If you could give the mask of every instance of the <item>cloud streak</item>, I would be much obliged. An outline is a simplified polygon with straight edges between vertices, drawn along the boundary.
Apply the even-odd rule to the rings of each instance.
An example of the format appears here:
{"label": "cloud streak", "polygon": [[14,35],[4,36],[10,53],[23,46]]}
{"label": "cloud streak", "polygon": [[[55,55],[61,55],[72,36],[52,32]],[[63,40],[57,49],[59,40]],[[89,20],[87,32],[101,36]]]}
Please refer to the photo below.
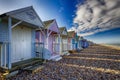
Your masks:
{"label": "cloud streak", "polygon": [[[76,16],[73,21],[73,22],[78,24],[77,31],[78,34],[82,36],[85,36],[95,34],[95,33],[111,29],[120,27],[120,7],[119,3],[120,5],[120,0],[87,0],[82,4],[78,4],[77,7]],[[75,30],[75,28],[73,28],[74,26],[69,30]]]}

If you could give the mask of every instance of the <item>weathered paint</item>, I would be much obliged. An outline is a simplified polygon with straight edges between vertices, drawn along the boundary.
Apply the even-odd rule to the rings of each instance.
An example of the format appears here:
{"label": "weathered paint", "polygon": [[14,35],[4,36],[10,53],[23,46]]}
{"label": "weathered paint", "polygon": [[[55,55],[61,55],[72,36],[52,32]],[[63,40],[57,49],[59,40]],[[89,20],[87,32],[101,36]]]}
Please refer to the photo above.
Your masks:
{"label": "weathered paint", "polygon": [[3,22],[1,22],[0,25],[0,42],[8,42],[8,27],[7,23]]}
{"label": "weathered paint", "polygon": [[[56,39],[55,41],[55,38],[54,33],[59,34],[59,30],[56,22],[54,19],[54,22],[50,25],[49,25],[48,29],[44,30],[41,31],[41,30],[37,30],[36,33],[36,37],[37,39],[36,40],[40,42],[44,42],[44,47],[45,45],[44,50],[45,51],[43,57],[44,55],[44,59],[49,59],[54,55],[52,54],[56,53],[54,49],[56,48],[53,48],[57,46],[54,46],[54,41],[56,44],[56,41],[57,41],[58,44],[58,42]],[[42,31],[45,33],[43,35]]]}
{"label": "weathered paint", "polygon": [[49,40],[48,44],[48,48],[52,54],[53,50],[53,37],[54,39],[53,35],[50,35],[48,38],[48,42]]}
{"label": "weathered paint", "polygon": [[12,26],[12,19],[9,15],[8,20],[8,34],[9,32],[8,37],[8,43],[9,41],[8,50],[8,68],[10,69],[12,67],[11,60],[11,55],[12,51],[11,47],[12,37],[12,28],[11,30]]}
{"label": "weathered paint", "polygon": [[68,38],[68,50],[72,50],[72,38]]}
{"label": "weathered paint", "polygon": [[31,46],[33,46],[32,37],[35,37],[33,36],[34,34],[33,32],[32,34],[31,28],[29,28],[22,26],[16,26],[16,27],[12,29],[12,52],[11,57],[12,55],[11,61],[12,63],[15,62],[28,59],[31,58],[32,58],[32,50],[31,52],[32,48],[35,48]]}
{"label": "weathered paint", "polygon": [[3,64],[3,46],[4,45],[0,44],[0,66],[4,65]]}
{"label": "weathered paint", "polygon": [[0,59],[0,64],[2,67],[6,67],[6,64],[8,64],[8,59],[7,61],[8,57],[8,42],[9,40],[8,35],[9,37],[8,32],[8,26],[7,22],[2,22],[4,21],[0,22],[0,43],[1,41],[0,47],[1,45],[0,49],[0,53],[1,57],[0,56],[1,61]]}
{"label": "weathered paint", "polygon": [[32,57],[36,57],[35,54],[35,29],[31,29],[31,46],[32,44],[31,49]]}
{"label": "weathered paint", "polygon": [[64,30],[61,30],[60,35],[60,55],[64,55],[68,49],[68,35],[66,27],[63,27],[59,28]]}
{"label": "weathered paint", "polygon": [[39,42],[44,43],[44,39],[46,36],[40,31],[36,31],[35,35],[36,33],[36,42]]}
{"label": "weathered paint", "polygon": [[59,39],[59,35],[57,35],[54,37],[53,46],[53,53],[59,53],[60,51]]}
{"label": "weathered paint", "polygon": [[36,31],[35,34],[35,39],[37,40],[35,40],[38,44],[39,40],[40,32],[38,31]]}
{"label": "weathered paint", "polygon": [[75,48],[75,35],[76,35],[75,31],[71,31],[69,32],[68,33],[68,42],[69,50],[74,50]]}
{"label": "weathered paint", "polygon": [[72,38],[72,49],[75,50],[75,38]]}
{"label": "weathered paint", "polygon": [[[8,15],[19,20],[25,21],[25,22],[36,25],[37,26],[43,27],[42,22],[41,24],[41,20],[31,5],[30,7],[28,7],[20,9],[13,11],[7,13],[7,15]],[[33,27],[34,27],[34,26],[33,25]]]}
{"label": "weathered paint", "polygon": [[67,38],[62,38],[62,51],[64,52],[68,50],[68,42]]}
{"label": "weathered paint", "polygon": [[8,57],[8,53],[7,48],[8,44],[6,43],[0,42],[0,66],[6,68],[7,68],[7,65],[5,64],[8,64],[7,57]]}
{"label": "weathered paint", "polygon": [[[32,7],[29,7],[21,9],[6,13],[6,15],[2,18],[6,19],[1,21],[3,22],[0,22],[0,42],[3,42],[1,50],[3,50],[0,54],[2,54],[2,59],[1,57],[2,61],[3,59],[2,64],[4,64],[5,67],[6,65],[7,63],[7,68],[9,68],[9,70],[12,66],[11,62],[12,63],[17,62],[17,61],[24,60],[34,57],[34,50],[35,52],[34,48],[35,44],[34,46],[35,36],[35,28],[37,28],[43,25],[42,24],[42,23],[40,19]],[[19,24],[18,26],[18,24],[14,25],[12,23],[12,19],[17,20],[15,19],[19,20],[18,22],[22,20],[24,20],[21,22],[24,22],[24,26]],[[36,18],[34,20],[29,18],[32,16],[35,16]],[[30,24],[34,23],[37,26],[33,26]],[[25,15],[28,13],[30,15]],[[5,16],[6,18],[4,18]],[[4,66],[0,66],[2,67]],[[6,20],[7,19],[7,22]],[[29,23],[26,23],[27,22]],[[28,26],[29,25],[31,26]],[[13,26],[15,27],[12,27]]]}
{"label": "weathered paint", "polygon": [[58,33],[59,31],[59,30],[55,21],[54,22],[49,28],[49,30],[53,31]]}

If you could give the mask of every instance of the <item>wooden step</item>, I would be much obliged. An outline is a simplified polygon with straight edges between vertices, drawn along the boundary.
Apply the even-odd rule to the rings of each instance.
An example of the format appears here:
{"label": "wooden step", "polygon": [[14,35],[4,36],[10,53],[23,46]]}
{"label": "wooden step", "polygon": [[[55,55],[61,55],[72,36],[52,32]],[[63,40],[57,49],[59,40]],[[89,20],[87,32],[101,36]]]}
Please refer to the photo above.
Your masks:
{"label": "wooden step", "polygon": [[34,58],[30,59],[18,62],[12,64],[12,69],[9,70],[9,72],[12,72],[17,70],[22,69],[26,67],[40,63],[42,64],[43,62],[43,60],[38,58]]}
{"label": "wooden step", "polygon": [[33,73],[37,71],[42,69],[44,67],[42,65],[38,64],[36,65],[24,68],[23,70],[28,72]]}

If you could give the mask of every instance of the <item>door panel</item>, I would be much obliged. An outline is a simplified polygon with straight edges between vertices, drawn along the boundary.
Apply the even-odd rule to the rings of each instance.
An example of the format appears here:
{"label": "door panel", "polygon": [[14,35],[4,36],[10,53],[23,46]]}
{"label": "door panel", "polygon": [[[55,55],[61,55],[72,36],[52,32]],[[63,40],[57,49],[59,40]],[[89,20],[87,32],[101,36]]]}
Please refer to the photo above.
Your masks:
{"label": "door panel", "polygon": [[28,59],[32,57],[31,54],[32,54],[31,51],[31,38],[32,40],[31,35],[31,28],[16,26],[18,27],[13,28],[12,31],[12,57],[11,55],[12,59],[12,62],[15,62],[23,60]]}

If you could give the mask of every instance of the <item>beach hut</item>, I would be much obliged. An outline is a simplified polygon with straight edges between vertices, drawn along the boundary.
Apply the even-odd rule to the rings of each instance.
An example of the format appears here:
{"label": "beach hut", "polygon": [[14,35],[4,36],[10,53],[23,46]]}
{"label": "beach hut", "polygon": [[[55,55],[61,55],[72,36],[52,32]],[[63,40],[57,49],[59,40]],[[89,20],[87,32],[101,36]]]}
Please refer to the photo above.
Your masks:
{"label": "beach hut", "polygon": [[81,50],[83,49],[82,45],[83,47],[83,43],[82,40],[83,42],[83,37],[79,36],[78,45],[78,49]]}
{"label": "beach hut", "polygon": [[80,47],[78,46],[79,44],[79,35],[78,37],[77,33],[75,33],[74,41],[75,45],[75,50],[76,50]]}
{"label": "beach hut", "polygon": [[57,23],[55,19],[51,19],[53,20],[44,21],[43,24],[44,22],[44,29],[40,30],[37,30],[37,34],[39,34],[39,36],[37,40],[40,42],[40,41],[43,42],[44,40],[44,48],[45,46],[44,51],[43,58],[49,60],[56,60],[56,61],[60,59],[61,59],[60,54],[59,56],[60,50],[59,52],[60,48],[59,39],[60,35],[59,30]]}
{"label": "beach hut", "polygon": [[80,41],[80,44],[82,48],[86,48],[89,47],[89,43],[86,38],[85,40],[82,36],[79,41]]}
{"label": "beach hut", "polygon": [[88,48],[89,47],[89,43],[87,39],[85,39],[85,48]]}
{"label": "beach hut", "polygon": [[[14,70],[12,68],[14,67],[15,69],[20,68],[17,66],[21,66],[24,67],[24,65],[27,66],[27,64],[32,62],[33,61],[28,61],[27,63],[27,60],[37,57],[35,55],[35,30],[36,28],[40,28],[43,27],[42,21],[41,20],[35,11],[32,6],[28,7],[27,7],[20,9],[8,12],[0,15],[0,21],[1,19],[0,24],[0,67],[7,69],[11,69]],[[26,61],[26,62],[23,66],[24,61]]]}
{"label": "beach hut", "polygon": [[68,54],[68,33],[66,27],[61,27],[59,28],[60,32],[60,53],[61,55]]}
{"label": "beach hut", "polygon": [[74,43],[75,39],[74,41],[75,37],[75,31],[69,31],[68,34],[68,50],[74,50],[75,48],[75,41]]}

